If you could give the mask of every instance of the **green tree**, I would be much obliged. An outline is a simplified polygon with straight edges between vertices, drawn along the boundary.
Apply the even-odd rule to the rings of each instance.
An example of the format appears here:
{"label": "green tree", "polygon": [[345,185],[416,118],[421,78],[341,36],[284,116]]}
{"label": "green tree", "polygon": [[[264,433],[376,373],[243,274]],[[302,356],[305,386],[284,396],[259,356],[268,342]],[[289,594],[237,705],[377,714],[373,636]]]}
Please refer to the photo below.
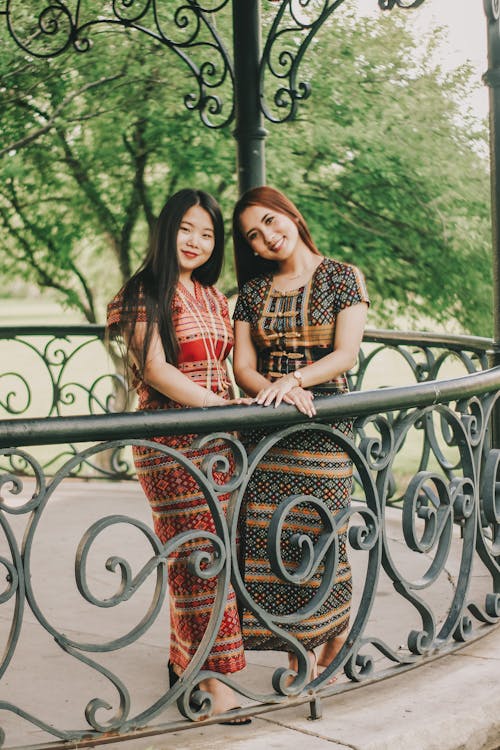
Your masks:
{"label": "green tree", "polygon": [[463,106],[464,95],[475,84],[468,64],[446,74],[434,60],[442,31],[438,30],[426,40],[415,39],[405,17],[384,15],[378,21],[358,20],[348,13],[339,15],[308,58],[313,97],[302,109],[300,120],[287,127],[286,135],[272,131],[270,141],[269,177],[291,195],[313,227],[315,238],[322,252],[359,265],[366,274],[378,321],[393,324],[400,316],[446,322],[454,318],[464,330],[490,336],[492,327],[492,299],[490,205],[488,166],[485,156],[487,139],[486,124],[476,122]]}
{"label": "green tree", "polygon": [[[491,280],[488,173],[484,150],[487,134],[459,106],[464,93],[473,85],[467,66],[446,74],[432,60],[439,33],[424,42],[413,37],[406,15],[383,14],[377,19],[359,19],[340,7],[310,48],[302,64],[303,79],[312,81],[312,97],[301,105],[297,121],[268,128],[268,181],[289,194],[303,211],[322,252],[359,265],[365,271],[377,322],[391,324],[401,315],[444,322],[454,317],[464,330],[487,336],[491,330]],[[96,32],[92,51],[39,62],[3,42],[0,52],[0,174],[1,274],[18,275],[55,290],[66,304],[79,309],[87,321],[102,319],[105,302],[142,257],[154,218],[166,197],[181,185],[197,185],[217,195],[228,217],[237,192],[233,141],[229,127],[208,131],[182,103],[194,86],[186,67],[173,52],[128,30]],[[228,292],[236,290],[228,240],[227,267],[220,285]]]}
{"label": "green tree", "polygon": [[145,252],[155,216],[168,196],[182,185],[197,185],[221,196],[230,191],[234,196],[234,174],[232,145],[227,133],[204,130],[196,116],[183,107],[183,98],[193,87],[185,69],[176,56],[159,45],[125,31],[99,34],[93,50],[82,55],[70,54],[40,62],[3,45],[0,82],[0,128],[4,137],[0,146],[0,222],[2,226],[0,273],[10,277],[17,275],[57,292],[62,302],[79,310],[89,323],[102,318],[105,301],[129,275]]}

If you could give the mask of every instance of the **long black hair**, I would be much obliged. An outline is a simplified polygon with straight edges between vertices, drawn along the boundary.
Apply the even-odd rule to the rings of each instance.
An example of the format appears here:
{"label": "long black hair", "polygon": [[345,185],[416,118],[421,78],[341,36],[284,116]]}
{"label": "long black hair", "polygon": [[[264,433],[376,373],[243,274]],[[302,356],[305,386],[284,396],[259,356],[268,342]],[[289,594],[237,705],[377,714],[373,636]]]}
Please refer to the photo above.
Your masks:
{"label": "long black hair", "polygon": [[278,268],[278,262],[255,256],[249,243],[241,232],[240,219],[242,213],[251,206],[259,205],[285,215],[293,221],[297,227],[299,235],[307,247],[315,254],[320,254],[312,238],[306,221],[293,202],[277,189],[269,186],[261,186],[250,189],[240,197],[235,206],[233,213],[233,236],[235,264],[239,289],[249,280],[261,275],[275,272]]}
{"label": "long black hair", "polygon": [[214,232],[214,248],[209,260],[192,272],[192,276],[205,286],[215,284],[222,269],[224,254],[224,227],[220,206],[212,196],[204,191],[186,188],[179,191],[168,199],[157,220],[146,257],[140,267],[121,290],[121,308],[120,323],[108,326],[110,339],[120,337],[125,343],[128,356],[138,316],[138,306],[145,308],[147,325],[142,351],[134,353],[139,362],[140,371],[143,371],[153,330],[157,326],[165,352],[167,362],[177,366],[179,347],[172,319],[172,305],[179,277],[179,268],[177,252],[177,237],[180,225],[185,214],[190,208],[197,205],[204,209],[211,216]]}

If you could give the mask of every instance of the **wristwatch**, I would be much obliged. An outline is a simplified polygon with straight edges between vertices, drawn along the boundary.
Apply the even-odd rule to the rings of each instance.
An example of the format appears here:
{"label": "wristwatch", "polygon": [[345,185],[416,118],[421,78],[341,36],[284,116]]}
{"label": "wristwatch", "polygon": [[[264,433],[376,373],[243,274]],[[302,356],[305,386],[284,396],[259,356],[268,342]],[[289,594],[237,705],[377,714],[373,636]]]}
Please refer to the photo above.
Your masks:
{"label": "wristwatch", "polygon": [[303,385],[303,378],[302,374],[300,370],[296,370],[291,373],[292,375],[296,380],[299,386],[302,387]]}

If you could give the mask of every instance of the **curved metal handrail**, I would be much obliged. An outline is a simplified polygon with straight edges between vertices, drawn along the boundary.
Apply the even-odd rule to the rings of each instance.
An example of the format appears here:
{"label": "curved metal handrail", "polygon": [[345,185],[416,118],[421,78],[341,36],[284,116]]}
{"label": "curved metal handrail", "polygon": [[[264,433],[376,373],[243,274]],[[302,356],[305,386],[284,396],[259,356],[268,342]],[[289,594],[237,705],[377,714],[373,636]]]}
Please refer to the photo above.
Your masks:
{"label": "curved metal handrail", "polygon": [[[115,439],[126,434],[131,437],[146,438],[161,434],[177,435],[195,433],[206,434],[218,431],[221,425],[228,431],[262,426],[263,406],[233,406],[198,409],[193,408],[162,412],[158,411],[139,411],[116,414],[91,415],[45,419],[0,420],[0,447],[28,446],[42,443],[51,444],[65,443],[70,433],[74,442]],[[316,405],[316,421],[373,415],[381,412],[428,406],[488,393],[500,387],[500,367],[445,381],[431,381],[410,386],[395,387],[344,394],[340,400],[337,396],[325,396]],[[276,409],[265,409],[266,428],[303,423],[304,417],[292,406],[284,405]]]}
{"label": "curved metal handrail", "polygon": [[[317,418],[308,421],[292,407],[233,406],[148,413],[95,414],[0,420],[0,457],[8,464],[0,470],[0,564],[7,574],[1,596],[4,648],[0,664],[0,709],[10,738],[12,716],[59,739],[49,747],[79,747],[185,728],[185,721],[168,720],[168,709],[177,702],[185,718],[196,718],[200,711],[198,682],[211,674],[201,669],[216,634],[231,578],[239,599],[269,628],[280,633],[284,623],[315,614],[336,576],[341,530],[348,524],[349,559],[365,572],[356,576],[356,597],[346,643],[323,674],[309,682],[307,654],[297,640],[287,635],[290,650],[297,654],[298,672],[292,681],[278,668],[269,683],[256,689],[226,676],[224,680],[242,697],[241,715],[307,702],[317,716],[319,699],[414,668],[459,648],[489,631],[500,621],[500,508],[497,489],[500,478],[500,450],[492,444],[492,426],[500,401],[500,368],[480,370],[454,378],[429,379],[429,373],[438,371],[442,341],[409,341],[409,336],[383,333],[369,342],[377,353],[381,337],[409,363],[417,362],[414,349],[424,353],[416,384],[372,389],[316,399]],[[70,499],[61,500],[82,466],[96,465],[103,455],[112,455],[116,465],[133,445],[159,450],[187,471],[203,492],[214,521],[215,532],[182,532],[163,546],[155,536],[147,519],[123,512],[122,501],[106,516],[97,502],[96,515],[77,536],[73,564],[78,605],[96,612],[122,612],[119,632],[90,639],[65,626],[44,603],[40,561],[53,557],[55,540],[50,534],[50,512],[61,512]],[[341,446],[352,459],[356,476],[352,506],[331,514],[316,497],[285,493],[272,519],[268,536],[268,556],[274,573],[298,585],[320,570],[322,578],[315,597],[299,612],[278,617],[255,604],[239,572],[237,534],[247,484],[272,446],[287,436],[313,431]],[[192,558],[192,574],[217,576],[217,594],[205,636],[184,678],[169,690],[162,686],[146,705],[136,706],[132,688],[110,657],[134,646],[153,628],[162,612],[167,583],[165,563],[170,555],[198,533],[213,551],[204,560]],[[84,708],[85,728],[68,729],[63,716],[56,723],[1,695],[2,679],[15,669],[26,622],[33,619],[58,647],[62,657],[80,665],[101,685],[104,681],[116,699],[93,698]],[[304,502],[319,515],[322,530],[318,540],[300,534],[297,571],[290,571],[282,557],[281,533],[289,514]],[[214,457],[200,468],[179,453],[150,439],[159,434],[198,434],[198,445],[213,444]],[[447,345],[463,368],[481,367],[488,350],[488,340],[448,340]],[[52,477],[28,446],[73,445]],[[379,605],[382,577],[390,583],[381,603],[397,613],[398,635],[378,630],[372,615]],[[264,425],[271,430],[247,456],[237,432]],[[89,562],[103,544],[113,546],[97,579]],[[221,513],[218,497],[224,491],[232,494],[227,518]],[[336,427],[346,419],[354,420],[353,440]],[[111,594],[103,595],[97,583],[108,576]],[[147,550],[139,563],[134,556],[139,540]],[[136,535],[135,541],[120,541],[123,530]],[[86,486],[89,500],[99,492],[95,484]]]}

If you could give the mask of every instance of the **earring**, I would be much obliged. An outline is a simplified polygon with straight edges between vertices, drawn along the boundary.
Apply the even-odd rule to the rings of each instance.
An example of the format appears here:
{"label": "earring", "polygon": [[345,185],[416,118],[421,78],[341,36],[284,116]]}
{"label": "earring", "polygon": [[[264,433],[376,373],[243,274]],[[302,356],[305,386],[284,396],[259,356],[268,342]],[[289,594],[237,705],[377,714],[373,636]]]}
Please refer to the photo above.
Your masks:
{"label": "earring", "polygon": [[255,250],[253,253],[254,257],[258,257],[258,254]]}

